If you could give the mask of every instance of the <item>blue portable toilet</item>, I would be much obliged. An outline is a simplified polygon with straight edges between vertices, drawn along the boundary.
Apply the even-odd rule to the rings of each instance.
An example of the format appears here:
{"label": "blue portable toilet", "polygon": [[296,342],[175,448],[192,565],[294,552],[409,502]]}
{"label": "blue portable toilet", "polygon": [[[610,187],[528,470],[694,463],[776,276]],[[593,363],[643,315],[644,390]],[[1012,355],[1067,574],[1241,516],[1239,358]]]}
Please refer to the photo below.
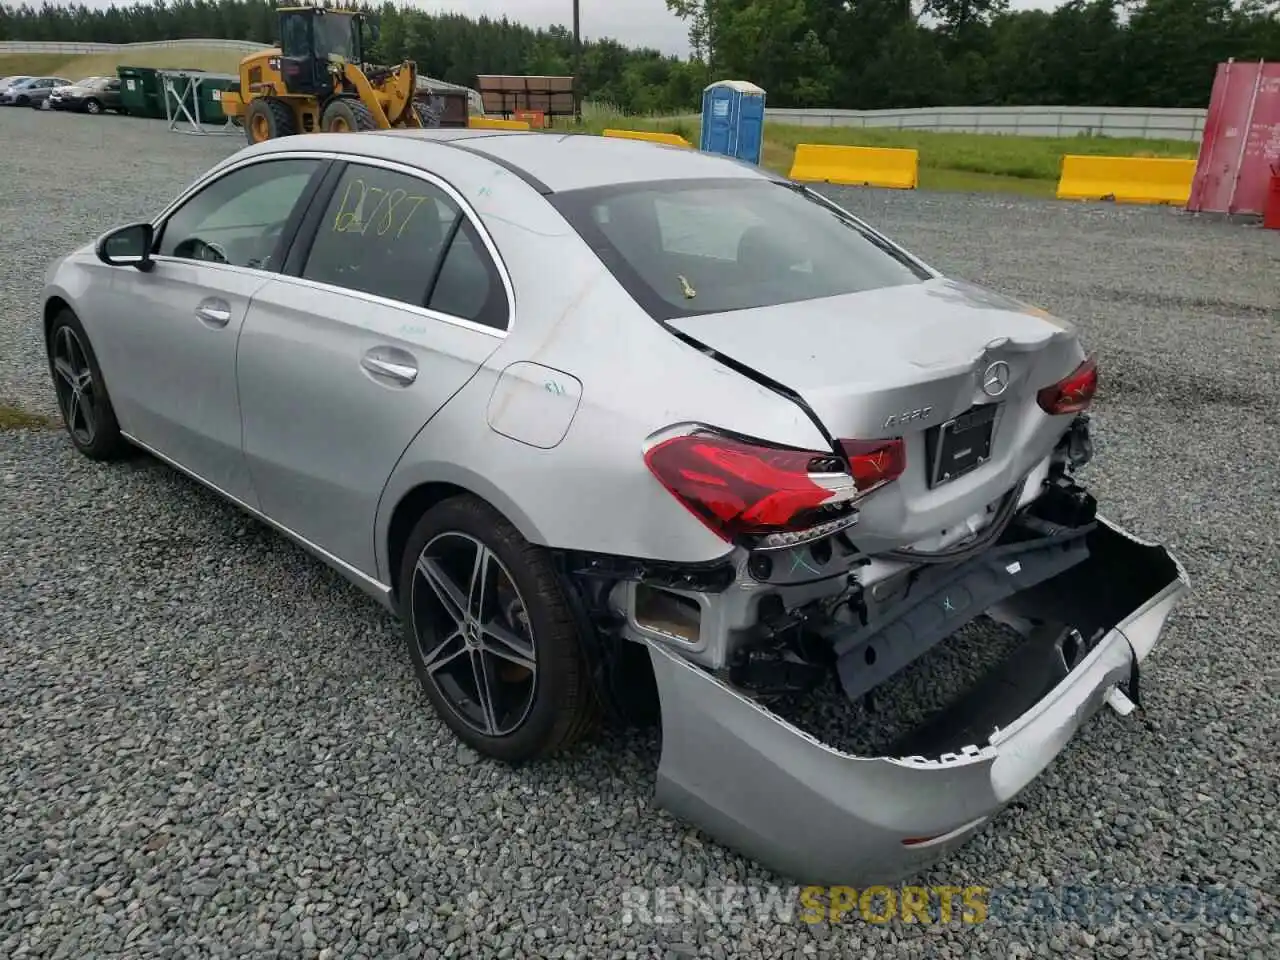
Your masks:
{"label": "blue portable toilet", "polygon": [[757,165],[761,162],[765,105],[765,90],[747,81],[728,80],[714,83],[706,87],[703,96],[700,150],[737,158]]}

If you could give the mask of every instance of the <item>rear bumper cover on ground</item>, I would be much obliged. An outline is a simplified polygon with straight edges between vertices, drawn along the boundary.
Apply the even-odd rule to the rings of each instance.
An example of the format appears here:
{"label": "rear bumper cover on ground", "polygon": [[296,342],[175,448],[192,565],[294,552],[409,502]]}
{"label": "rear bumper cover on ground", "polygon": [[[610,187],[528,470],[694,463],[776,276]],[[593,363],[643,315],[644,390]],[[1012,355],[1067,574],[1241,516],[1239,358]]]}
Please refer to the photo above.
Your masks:
{"label": "rear bumper cover on ground", "polygon": [[648,643],[662,708],[663,742],[656,797],[663,806],[773,870],[803,882],[858,885],[899,880],[927,866],[961,844],[1037,777],[1116,687],[1126,688],[1163,630],[1167,617],[1190,585],[1183,567],[1162,547],[1141,541],[1100,517],[1089,541],[1090,559],[1008,601],[1002,612],[1017,618],[1030,612],[1077,625],[1084,636],[1106,630],[1092,650],[1020,715],[1009,718],[987,741],[935,757],[855,757],[827,746],[659,644]]}

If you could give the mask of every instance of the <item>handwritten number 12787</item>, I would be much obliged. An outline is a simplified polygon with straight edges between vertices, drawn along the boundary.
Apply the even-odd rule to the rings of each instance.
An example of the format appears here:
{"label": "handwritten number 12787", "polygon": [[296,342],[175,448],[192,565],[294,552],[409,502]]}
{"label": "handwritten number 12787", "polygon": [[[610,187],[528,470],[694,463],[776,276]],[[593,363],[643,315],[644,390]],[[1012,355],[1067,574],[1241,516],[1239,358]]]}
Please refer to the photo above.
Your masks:
{"label": "handwritten number 12787", "polygon": [[[366,234],[372,229],[377,236],[386,236],[392,233],[397,239],[401,236],[420,205],[428,199],[424,196],[412,195],[401,189],[386,190],[378,187],[368,187],[361,179],[353,179],[346,187],[339,210],[333,221],[332,232]],[[368,202],[373,204],[367,215],[363,212]]]}

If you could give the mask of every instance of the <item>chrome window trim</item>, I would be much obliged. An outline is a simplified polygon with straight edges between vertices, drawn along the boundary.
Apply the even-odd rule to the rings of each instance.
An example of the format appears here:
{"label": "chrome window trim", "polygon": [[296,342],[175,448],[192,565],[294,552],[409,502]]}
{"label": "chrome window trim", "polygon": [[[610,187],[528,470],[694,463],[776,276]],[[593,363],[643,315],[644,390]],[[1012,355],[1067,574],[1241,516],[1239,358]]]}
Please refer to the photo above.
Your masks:
{"label": "chrome window trim", "polygon": [[150,221],[158,233],[164,222],[180,207],[196,194],[231,173],[257,163],[280,159],[307,159],[322,162],[340,159],[340,155],[331,151],[309,151],[298,150],[261,153],[238,159],[233,157],[214,167],[188,186],[156,215]]}
{"label": "chrome window trim", "polygon": [[269,278],[277,282],[291,284],[329,294],[345,296],[375,305],[392,308],[414,316],[459,327],[474,332],[488,335],[497,339],[505,339],[508,331],[493,327],[463,318],[428,309],[374,294],[300,277],[275,274]]}
{"label": "chrome window trim", "polygon": [[508,312],[505,329],[501,329],[430,309],[333,284],[287,275],[274,271],[165,256],[153,257],[158,262],[194,263],[253,275],[353,297],[375,304],[398,308],[419,316],[504,339],[516,323],[516,308],[514,287],[509,270],[479,214],[461,192],[440,177],[413,165],[354,152],[336,151],[282,150],[252,155],[215,168],[189,186],[151,220],[158,234],[166,220],[192,197],[225,176],[255,164],[281,159],[314,159],[320,161],[340,161],[379,167],[424,181],[442,191],[453,200],[478,234],[499,275],[507,302]]}
{"label": "chrome window trim", "polygon": [[261,280],[263,285],[277,275],[268,270],[212,261],[176,257],[165,255],[153,255],[151,259],[157,263],[167,263],[200,267],[249,276]]}

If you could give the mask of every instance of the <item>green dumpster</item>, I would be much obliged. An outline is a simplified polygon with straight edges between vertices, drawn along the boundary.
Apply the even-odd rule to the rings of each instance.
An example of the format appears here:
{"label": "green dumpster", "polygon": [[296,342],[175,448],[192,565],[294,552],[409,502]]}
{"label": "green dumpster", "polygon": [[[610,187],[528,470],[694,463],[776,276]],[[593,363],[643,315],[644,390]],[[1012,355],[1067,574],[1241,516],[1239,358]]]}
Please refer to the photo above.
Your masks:
{"label": "green dumpster", "polygon": [[[160,119],[166,119],[164,74],[204,74],[200,69],[158,68],[121,65],[117,69],[117,74],[121,81],[121,92],[122,106],[127,115]],[[184,99],[188,109],[194,112],[194,99],[187,95]],[[176,103],[171,109],[177,110]]]}
{"label": "green dumpster", "polygon": [[121,82],[121,101],[124,112],[131,116],[145,117],[163,119],[166,115],[164,107],[163,92],[158,71],[153,68],[120,65],[117,69],[117,74]]}
{"label": "green dumpster", "polygon": [[201,75],[198,87],[199,122],[213,124],[226,122],[226,118],[221,102],[222,93],[232,87],[239,80],[235,75],[206,73]]}

